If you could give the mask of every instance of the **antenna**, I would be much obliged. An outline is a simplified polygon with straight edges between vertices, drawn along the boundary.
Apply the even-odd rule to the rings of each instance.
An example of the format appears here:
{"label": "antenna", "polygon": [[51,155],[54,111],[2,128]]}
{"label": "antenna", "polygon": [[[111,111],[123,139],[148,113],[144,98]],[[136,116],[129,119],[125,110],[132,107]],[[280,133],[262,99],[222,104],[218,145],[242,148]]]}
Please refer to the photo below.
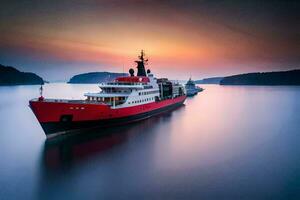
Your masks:
{"label": "antenna", "polygon": [[43,85],[41,85],[39,89],[40,91],[40,95],[42,98],[43,94]]}
{"label": "antenna", "polygon": [[40,98],[39,96],[38,101],[43,101],[44,100],[43,93],[43,86],[42,83],[39,89],[40,93]]}
{"label": "antenna", "polygon": [[141,55],[138,57],[143,61],[144,60],[144,56],[145,56],[144,50],[141,50]]}

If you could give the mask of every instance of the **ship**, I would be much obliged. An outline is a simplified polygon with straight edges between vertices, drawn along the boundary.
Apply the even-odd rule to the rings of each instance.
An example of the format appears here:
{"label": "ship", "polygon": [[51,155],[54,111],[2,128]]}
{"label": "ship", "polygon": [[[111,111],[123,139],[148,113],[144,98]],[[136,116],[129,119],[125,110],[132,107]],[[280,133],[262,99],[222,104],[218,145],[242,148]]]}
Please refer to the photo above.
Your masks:
{"label": "ship", "polygon": [[170,111],[178,107],[183,105],[186,98],[185,87],[177,82],[173,82],[165,78],[156,78],[149,69],[145,70],[145,65],[149,63],[147,58],[146,60],[144,51],[142,51],[135,62],[137,65],[137,73],[135,76],[135,70],[130,67],[128,76],[117,77],[113,81],[100,83],[99,85],[100,91],[95,93],[84,93],[85,99],[76,100],[64,99],[56,99],[44,98],[42,92],[42,85],[40,97],[29,100],[29,105],[45,133],[48,138],[94,128],[123,125],[145,119],[166,112]]}
{"label": "ship", "polygon": [[190,78],[185,85],[186,93],[187,96],[193,96],[197,94],[198,94],[198,92],[204,91],[202,90],[204,89],[198,86],[196,86],[195,82]]}

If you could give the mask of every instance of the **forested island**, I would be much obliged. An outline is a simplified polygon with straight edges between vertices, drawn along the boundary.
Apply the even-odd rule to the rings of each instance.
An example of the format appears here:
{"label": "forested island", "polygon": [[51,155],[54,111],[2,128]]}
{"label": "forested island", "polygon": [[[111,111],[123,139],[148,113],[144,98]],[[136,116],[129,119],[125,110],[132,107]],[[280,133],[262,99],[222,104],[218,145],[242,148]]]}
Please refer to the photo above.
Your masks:
{"label": "forested island", "polygon": [[22,72],[18,70],[14,67],[9,66],[5,66],[0,64],[0,86],[22,85],[39,85],[44,84],[44,80],[36,74],[28,72]]}
{"label": "forested island", "polygon": [[104,82],[111,81],[115,79],[117,77],[124,76],[128,76],[128,74],[126,73],[122,73],[104,72],[91,72],[89,73],[85,73],[73,76],[68,82],[68,83],[75,84],[88,84]]}
{"label": "forested island", "polygon": [[196,80],[195,83],[198,84],[220,84],[220,81],[224,78],[222,77],[214,77],[210,78],[205,78],[201,80]]}
{"label": "forested island", "polygon": [[250,73],[231,76],[225,77],[220,81],[220,85],[300,85],[300,70],[292,70],[288,71],[271,72],[255,73]]}

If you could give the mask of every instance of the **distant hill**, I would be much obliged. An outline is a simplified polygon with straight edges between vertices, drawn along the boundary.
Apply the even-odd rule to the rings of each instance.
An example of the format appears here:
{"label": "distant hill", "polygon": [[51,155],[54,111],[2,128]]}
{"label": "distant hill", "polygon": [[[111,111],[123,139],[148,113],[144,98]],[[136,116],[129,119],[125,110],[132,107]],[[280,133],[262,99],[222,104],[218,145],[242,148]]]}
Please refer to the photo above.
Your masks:
{"label": "distant hill", "polygon": [[198,84],[220,84],[220,81],[224,78],[222,77],[214,77],[210,78],[206,78],[201,80],[196,80],[195,83]]}
{"label": "distant hill", "polygon": [[126,73],[121,73],[103,72],[91,72],[89,73],[85,73],[73,76],[68,82],[68,83],[75,84],[82,84],[97,83],[111,81],[120,76],[128,76],[128,74]]}
{"label": "distant hill", "polygon": [[0,86],[20,85],[37,85],[44,84],[44,80],[36,74],[27,72],[21,72],[15,68],[10,66],[5,66],[0,64]]}
{"label": "distant hill", "polygon": [[300,70],[293,70],[289,71],[269,72],[257,73],[253,73],[243,74],[225,77],[220,81],[220,85],[300,85]]}

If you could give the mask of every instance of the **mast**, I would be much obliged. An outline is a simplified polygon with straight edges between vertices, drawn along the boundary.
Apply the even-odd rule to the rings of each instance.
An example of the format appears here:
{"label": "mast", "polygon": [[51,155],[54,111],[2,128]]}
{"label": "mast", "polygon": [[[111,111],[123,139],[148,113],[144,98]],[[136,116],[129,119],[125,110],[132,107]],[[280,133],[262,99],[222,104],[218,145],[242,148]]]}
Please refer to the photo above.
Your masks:
{"label": "mast", "polygon": [[40,97],[38,99],[39,101],[43,101],[44,100],[43,93],[43,85],[41,85],[39,89],[40,93]]}
{"label": "mast", "polygon": [[141,54],[138,58],[140,59],[134,62],[138,63],[137,64],[137,70],[138,68],[137,76],[146,76],[145,64],[146,65],[148,61],[149,60],[144,58],[145,56],[145,54],[143,50],[142,49]]}
{"label": "mast", "polygon": [[40,93],[40,97],[44,96],[43,95],[43,86],[41,85],[39,89]]}

